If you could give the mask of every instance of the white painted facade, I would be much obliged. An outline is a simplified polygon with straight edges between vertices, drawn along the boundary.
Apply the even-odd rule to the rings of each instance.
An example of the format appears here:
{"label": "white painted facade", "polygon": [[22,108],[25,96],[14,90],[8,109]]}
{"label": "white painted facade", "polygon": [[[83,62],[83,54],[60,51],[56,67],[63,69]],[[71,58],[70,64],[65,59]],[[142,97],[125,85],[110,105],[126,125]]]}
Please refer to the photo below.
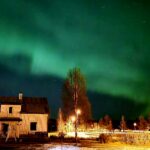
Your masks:
{"label": "white painted facade", "polygon": [[[22,105],[16,104],[0,104],[0,118],[3,120],[0,120],[0,133],[4,132],[3,131],[4,125],[8,127],[9,126],[13,127],[14,125],[15,127],[16,133],[18,134],[17,136],[21,135],[22,134],[33,134],[37,132],[48,132],[48,122],[49,114],[45,113],[41,114],[35,113],[21,113],[21,109]],[[20,119],[20,121],[16,120],[19,119]]]}
{"label": "white painted facade", "polygon": [[[28,134],[38,132],[48,132],[48,115],[46,114],[21,114],[22,123],[21,121],[20,124],[20,134]],[[33,122],[37,123],[36,124],[36,130],[31,130],[31,126],[29,125]]]}
{"label": "white painted facade", "polygon": [[[21,107],[21,105],[12,105],[2,104],[0,110],[0,117],[20,117]],[[12,113],[9,113],[9,108],[11,108],[12,106]]]}

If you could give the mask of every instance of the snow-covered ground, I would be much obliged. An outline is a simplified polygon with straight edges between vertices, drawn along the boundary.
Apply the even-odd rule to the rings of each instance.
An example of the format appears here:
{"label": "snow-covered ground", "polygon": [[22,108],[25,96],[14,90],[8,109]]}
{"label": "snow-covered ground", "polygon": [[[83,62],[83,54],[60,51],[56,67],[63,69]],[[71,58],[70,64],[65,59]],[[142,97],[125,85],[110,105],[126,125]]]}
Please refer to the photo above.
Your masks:
{"label": "snow-covered ground", "polygon": [[[57,143],[58,144],[54,144],[55,143],[51,144],[35,144],[23,145],[17,146],[13,148],[10,147],[10,149],[21,150],[150,150],[150,146],[138,146],[128,145],[124,145],[119,143],[113,144],[115,143],[105,144],[93,144],[87,143],[87,147],[86,145],[84,146],[80,145],[76,146],[75,144],[63,144],[61,145]],[[0,146],[0,150],[1,150],[1,148]],[[8,147],[7,150],[9,149]],[[3,150],[3,147],[2,149]]]}
{"label": "snow-covered ground", "polygon": [[100,144],[96,146],[92,148],[93,147],[81,147],[68,145],[64,145],[60,146],[60,145],[58,146],[47,148],[47,150],[150,150],[150,148],[146,147],[141,147],[131,146],[115,145],[111,146],[113,145],[106,145],[102,144],[104,145],[101,144],[100,146]]}
{"label": "snow-covered ground", "polygon": [[[112,139],[107,143],[103,144],[100,143],[97,139],[100,133],[99,131],[90,131],[88,132],[78,132],[78,137],[82,137],[82,139],[80,139],[80,144],[79,142],[76,147],[75,143],[73,143],[67,144],[69,143],[58,143],[58,141],[54,143],[55,142],[44,144],[26,144],[20,143],[12,145],[10,144],[11,145],[8,144],[8,146],[7,150],[12,148],[11,147],[11,146],[16,150],[150,150],[150,133],[148,132],[135,132],[131,131],[121,132],[107,132],[106,134],[111,136]],[[65,136],[68,137],[74,137],[74,132],[67,132],[69,133]],[[56,136],[59,134],[57,133],[51,133],[51,135]],[[5,148],[1,148],[1,144],[0,146],[0,150],[6,149]],[[5,143],[3,145],[4,147],[7,146],[7,145],[4,145]],[[103,133],[105,132],[100,132]]]}

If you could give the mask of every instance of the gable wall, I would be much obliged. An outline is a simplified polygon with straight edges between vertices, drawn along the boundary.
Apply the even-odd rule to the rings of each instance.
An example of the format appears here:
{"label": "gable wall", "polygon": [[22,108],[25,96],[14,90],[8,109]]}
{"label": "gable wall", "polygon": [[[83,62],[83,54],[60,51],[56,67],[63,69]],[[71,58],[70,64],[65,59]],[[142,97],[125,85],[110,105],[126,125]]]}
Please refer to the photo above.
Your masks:
{"label": "gable wall", "polygon": [[[20,124],[20,134],[28,134],[36,132],[47,132],[48,130],[48,114],[21,114],[22,123],[21,121]],[[31,131],[30,128],[30,123],[32,122],[36,122],[37,124],[37,130],[35,131]]]}
{"label": "gable wall", "polygon": [[[21,106],[22,105],[5,105],[7,104],[3,105],[5,104],[1,105],[0,113],[0,117],[12,117],[10,116],[15,117],[19,117],[20,116]],[[12,107],[12,112],[10,115],[9,111],[9,107]]]}

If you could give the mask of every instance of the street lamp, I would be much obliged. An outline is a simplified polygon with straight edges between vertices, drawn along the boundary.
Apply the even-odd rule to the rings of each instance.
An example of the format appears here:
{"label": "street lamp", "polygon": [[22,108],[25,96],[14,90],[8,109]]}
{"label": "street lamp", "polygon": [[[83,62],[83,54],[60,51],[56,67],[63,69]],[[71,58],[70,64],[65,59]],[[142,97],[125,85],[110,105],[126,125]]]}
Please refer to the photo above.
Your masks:
{"label": "street lamp", "polygon": [[136,129],[137,123],[135,122],[133,123],[134,129],[135,131]]}
{"label": "street lamp", "polygon": [[77,126],[78,128],[79,118],[80,113],[81,115],[81,110],[79,109],[76,110],[76,115],[77,119],[76,122],[77,120],[76,124],[77,122]]}
{"label": "street lamp", "polygon": [[81,114],[81,110],[79,109],[76,110],[77,115],[80,115]]}
{"label": "street lamp", "polygon": [[76,117],[75,116],[71,116],[71,121],[74,123],[76,121]]}
{"label": "street lamp", "polygon": [[76,115],[74,122],[75,120],[75,140],[77,144],[77,133],[78,121],[78,117],[81,113],[81,110],[80,109],[76,109],[75,112],[75,117]]}

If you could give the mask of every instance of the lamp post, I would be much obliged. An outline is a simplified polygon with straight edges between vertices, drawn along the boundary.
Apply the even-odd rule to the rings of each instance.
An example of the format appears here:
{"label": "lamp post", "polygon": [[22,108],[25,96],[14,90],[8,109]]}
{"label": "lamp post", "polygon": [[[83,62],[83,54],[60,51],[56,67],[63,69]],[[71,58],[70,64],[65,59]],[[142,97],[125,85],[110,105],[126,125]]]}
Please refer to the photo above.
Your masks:
{"label": "lamp post", "polygon": [[136,129],[137,123],[135,122],[133,123],[134,129],[135,131]]}
{"label": "lamp post", "polygon": [[81,110],[80,109],[76,109],[75,112],[76,117],[75,124],[75,140],[77,145],[77,140],[78,136],[77,133],[78,123],[78,119],[80,118],[78,118],[81,113]]}
{"label": "lamp post", "polygon": [[76,119],[76,117],[75,116],[71,116],[71,121],[74,123]]}
{"label": "lamp post", "polygon": [[81,110],[79,109],[76,110],[77,121],[77,125],[78,127],[79,118],[80,113],[81,115]]}
{"label": "lamp post", "polygon": [[75,114],[75,116],[71,116],[71,120],[73,124],[74,122],[74,128],[75,126],[74,130],[75,128],[75,140],[77,144],[77,134],[78,122],[78,118],[81,113],[81,110],[80,109],[76,109]]}
{"label": "lamp post", "polygon": [[80,115],[81,114],[81,110],[79,109],[76,110],[77,115]]}

